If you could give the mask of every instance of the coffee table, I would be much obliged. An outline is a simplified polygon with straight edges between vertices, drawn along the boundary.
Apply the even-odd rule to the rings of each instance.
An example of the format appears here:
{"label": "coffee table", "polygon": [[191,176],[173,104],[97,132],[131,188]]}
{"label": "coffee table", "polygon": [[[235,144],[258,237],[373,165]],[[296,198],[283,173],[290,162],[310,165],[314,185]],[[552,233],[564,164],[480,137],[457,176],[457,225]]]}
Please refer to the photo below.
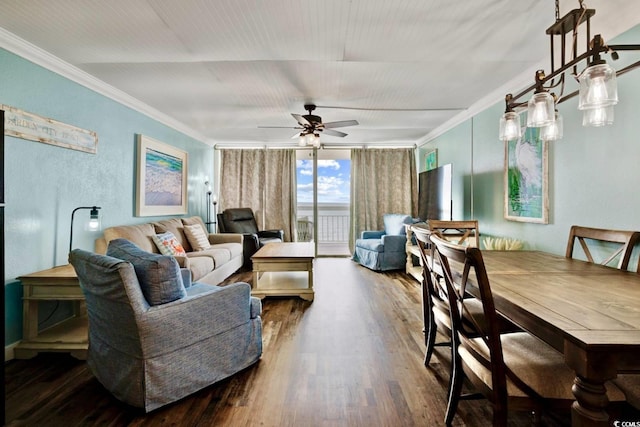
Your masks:
{"label": "coffee table", "polygon": [[253,268],[253,278],[252,295],[261,298],[268,296],[297,296],[310,302],[314,299],[313,280],[313,266],[315,255],[315,247],[313,242],[284,242],[282,243],[270,243],[262,247],[252,256]]}

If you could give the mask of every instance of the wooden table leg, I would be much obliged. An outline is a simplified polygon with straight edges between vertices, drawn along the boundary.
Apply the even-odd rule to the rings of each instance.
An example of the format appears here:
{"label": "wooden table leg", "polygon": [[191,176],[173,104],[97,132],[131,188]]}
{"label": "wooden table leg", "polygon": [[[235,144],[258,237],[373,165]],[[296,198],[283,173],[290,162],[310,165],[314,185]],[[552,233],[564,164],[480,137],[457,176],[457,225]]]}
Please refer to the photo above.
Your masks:
{"label": "wooden table leg", "polygon": [[570,342],[565,341],[565,361],[576,373],[572,390],[576,400],[572,405],[572,427],[609,427],[609,416],[606,411],[609,401],[604,382],[615,377],[617,373],[617,359],[606,352],[588,351]]}

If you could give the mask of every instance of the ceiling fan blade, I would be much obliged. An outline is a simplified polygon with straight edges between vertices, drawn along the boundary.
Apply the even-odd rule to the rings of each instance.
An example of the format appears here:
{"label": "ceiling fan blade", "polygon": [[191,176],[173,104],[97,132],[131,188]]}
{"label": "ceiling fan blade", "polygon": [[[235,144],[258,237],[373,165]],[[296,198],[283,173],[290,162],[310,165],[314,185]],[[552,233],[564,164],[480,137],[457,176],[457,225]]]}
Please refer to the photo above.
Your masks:
{"label": "ceiling fan blade", "polygon": [[292,127],[274,126],[258,126],[258,128],[267,128],[284,129],[303,129],[305,128],[299,127]]}
{"label": "ceiling fan blade", "polygon": [[357,120],[347,120],[343,121],[337,121],[325,123],[323,124],[325,128],[333,128],[351,126],[357,125],[359,124]]}
{"label": "ceiling fan blade", "polygon": [[331,129],[326,129],[326,128],[321,131],[325,134],[338,137],[344,137],[348,135],[347,133],[342,132]]}
{"label": "ceiling fan blade", "polygon": [[305,118],[301,115],[293,113],[292,114],[292,115],[297,121],[300,125],[305,126],[311,126],[311,123]]}

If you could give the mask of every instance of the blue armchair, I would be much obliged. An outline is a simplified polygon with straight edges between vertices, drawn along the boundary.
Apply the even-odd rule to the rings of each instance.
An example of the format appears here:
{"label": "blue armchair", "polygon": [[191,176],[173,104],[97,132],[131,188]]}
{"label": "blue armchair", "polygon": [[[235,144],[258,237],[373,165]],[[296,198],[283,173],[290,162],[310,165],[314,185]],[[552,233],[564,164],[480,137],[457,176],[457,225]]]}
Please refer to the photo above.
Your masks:
{"label": "blue armchair", "polygon": [[384,214],[383,219],[385,229],[381,231],[362,231],[361,238],[356,240],[354,253],[352,259],[364,266],[375,271],[383,271],[401,269],[405,268],[406,260],[406,237],[405,224],[410,224],[414,222],[410,215],[398,214]]}

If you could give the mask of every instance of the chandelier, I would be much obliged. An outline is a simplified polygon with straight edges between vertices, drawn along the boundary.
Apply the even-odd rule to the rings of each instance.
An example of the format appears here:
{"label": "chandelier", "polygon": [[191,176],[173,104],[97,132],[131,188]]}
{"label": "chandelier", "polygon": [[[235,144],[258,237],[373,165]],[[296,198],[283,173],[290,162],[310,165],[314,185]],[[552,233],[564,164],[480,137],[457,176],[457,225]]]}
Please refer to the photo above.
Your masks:
{"label": "chandelier", "polygon": [[[580,8],[572,10],[562,17],[559,16],[559,0],[555,0],[555,12],[556,22],[545,31],[550,37],[551,73],[547,75],[543,70],[536,70],[534,84],[515,95],[510,93],[505,96],[505,112],[500,120],[499,139],[505,141],[519,138],[521,134],[520,116],[516,110],[527,111],[527,127],[541,128],[540,134],[542,139],[550,141],[563,138],[563,120],[557,109],[558,104],[579,95],[578,107],[583,113],[583,126],[601,126],[613,124],[614,105],[618,104],[618,97],[616,77],[639,66],[640,60],[616,72],[601,56],[609,53],[613,61],[618,59],[618,51],[631,50],[640,50],[640,45],[607,45],[600,35],[590,36],[591,25],[589,20],[595,13],[595,9],[586,9],[583,0],[579,0]],[[578,55],[578,27],[586,22],[586,50]],[[564,96],[567,73],[579,82],[579,90]],[[559,62],[556,69],[556,39],[560,39]],[[533,91],[531,98],[526,102],[518,100]],[[566,54],[570,48],[571,54],[568,59]],[[577,71],[581,64],[584,69]]]}

